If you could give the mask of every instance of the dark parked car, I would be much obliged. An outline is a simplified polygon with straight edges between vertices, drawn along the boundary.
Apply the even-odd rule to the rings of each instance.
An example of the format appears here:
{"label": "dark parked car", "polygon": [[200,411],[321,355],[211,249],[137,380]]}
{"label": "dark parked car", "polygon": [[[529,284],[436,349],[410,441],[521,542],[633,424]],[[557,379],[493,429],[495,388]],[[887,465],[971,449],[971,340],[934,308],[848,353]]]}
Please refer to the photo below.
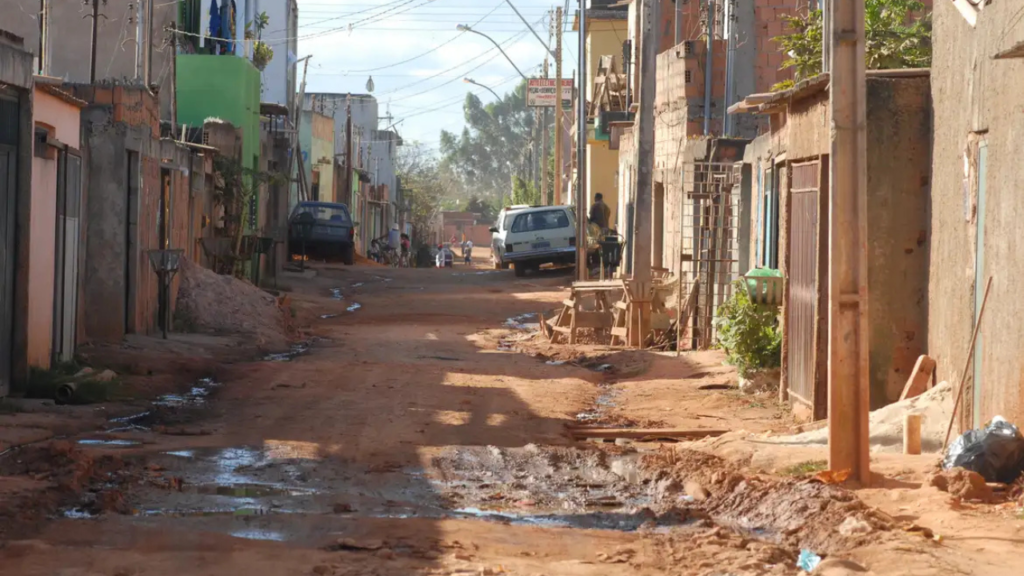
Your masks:
{"label": "dark parked car", "polygon": [[339,203],[317,202],[308,201],[299,203],[294,209],[289,219],[289,252],[293,255],[301,255],[303,251],[303,239],[298,225],[304,217],[308,220],[309,216],[299,216],[307,213],[314,217],[314,225],[305,240],[306,254],[328,258],[338,256],[345,265],[354,265],[354,225],[347,206]]}

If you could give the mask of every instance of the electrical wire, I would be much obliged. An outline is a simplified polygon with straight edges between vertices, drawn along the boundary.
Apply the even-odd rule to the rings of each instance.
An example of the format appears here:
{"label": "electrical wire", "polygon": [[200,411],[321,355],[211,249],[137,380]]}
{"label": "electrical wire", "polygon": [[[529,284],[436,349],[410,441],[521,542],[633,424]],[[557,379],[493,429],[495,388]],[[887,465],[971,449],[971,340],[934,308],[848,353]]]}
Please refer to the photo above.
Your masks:
{"label": "electrical wire", "polygon": [[[402,61],[374,68],[347,71],[345,75],[349,73],[365,73],[374,72],[391,68],[408,63],[428,55],[453,42],[467,32],[461,31],[447,41],[427,51],[415,56]],[[503,0],[501,0],[491,11],[487,13],[473,24],[470,26],[475,26],[492,14],[502,5]]]}

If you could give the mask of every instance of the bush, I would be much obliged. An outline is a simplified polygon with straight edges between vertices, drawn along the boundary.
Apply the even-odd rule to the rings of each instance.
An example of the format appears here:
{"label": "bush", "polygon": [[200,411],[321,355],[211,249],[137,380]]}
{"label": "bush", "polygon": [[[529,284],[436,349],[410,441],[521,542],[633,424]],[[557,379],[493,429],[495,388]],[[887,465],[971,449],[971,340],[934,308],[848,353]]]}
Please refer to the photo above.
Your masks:
{"label": "bush", "polygon": [[726,351],[728,363],[735,366],[742,377],[748,377],[754,371],[778,367],[781,363],[781,351],[782,335],[778,325],[776,307],[757,305],[751,301],[744,280],[734,282],[734,292],[728,301],[719,308],[716,322],[718,343]]}

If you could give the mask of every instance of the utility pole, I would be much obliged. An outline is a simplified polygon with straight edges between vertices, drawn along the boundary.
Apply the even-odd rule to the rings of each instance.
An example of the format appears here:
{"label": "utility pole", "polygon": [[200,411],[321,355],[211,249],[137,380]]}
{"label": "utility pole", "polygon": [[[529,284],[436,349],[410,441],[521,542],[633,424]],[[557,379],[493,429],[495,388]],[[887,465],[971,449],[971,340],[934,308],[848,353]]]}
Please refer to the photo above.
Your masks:
{"label": "utility pole", "polygon": [[707,0],[706,54],[705,63],[704,128],[704,135],[707,136],[711,133],[712,104],[713,66],[714,27],[716,7],[715,0]]}
{"label": "utility pole", "polygon": [[154,8],[154,4],[153,0],[139,0],[147,3],[146,13],[147,23],[145,24],[147,31],[145,49],[146,54],[145,77],[145,82],[147,86],[152,84],[153,36],[153,28],[155,20]]}
{"label": "utility pole", "polygon": [[144,62],[145,54],[143,43],[145,37],[143,28],[145,11],[143,2],[139,0],[132,5],[135,16],[135,51],[135,77],[136,81],[143,81],[145,74]]}
{"label": "utility pole", "polygon": [[92,17],[91,38],[90,73],[90,83],[95,85],[96,79],[97,47],[98,21],[99,17],[108,18],[104,15],[99,13],[99,9],[101,1],[105,6],[108,0],[84,0],[92,3],[92,14],[88,14],[84,17]]}
{"label": "utility pole", "polygon": [[[651,281],[652,247],[653,174],[655,129],[654,108],[656,89],[656,69],[657,47],[655,41],[657,14],[657,0],[642,0],[641,27],[641,50],[639,63],[640,89],[639,98],[640,102],[637,126],[638,137],[637,162],[638,171],[635,198],[635,219],[633,249],[633,279],[640,287],[649,286]],[[647,331],[641,325],[640,334],[641,340]]]}
{"label": "utility pole", "polygon": [[345,166],[346,169],[344,183],[345,181],[345,192],[346,196],[350,197],[352,192],[352,172],[353,168],[352,155],[352,121],[350,97],[346,96],[346,129]]}
{"label": "utility pole", "polygon": [[677,46],[682,42],[682,34],[683,0],[675,0],[674,35],[674,45]]}
{"label": "utility pole", "polygon": [[39,25],[40,38],[38,50],[37,74],[46,75],[47,60],[49,56],[47,43],[49,32],[49,19],[48,4],[47,0],[40,0]]}
{"label": "utility pole", "polygon": [[869,364],[867,249],[866,101],[864,0],[849,0],[830,4],[831,19],[830,34],[822,40],[830,47],[830,91],[831,132],[829,226],[829,351],[828,372],[829,468],[834,471],[847,471],[865,487],[871,483],[869,451]]}
{"label": "utility pole", "polygon": [[171,109],[171,137],[176,140],[178,127],[177,120],[176,73],[177,35],[177,30],[176,23],[172,21],[170,25],[171,39],[170,37],[171,78],[170,87]]}
{"label": "utility pole", "polygon": [[555,63],[556,87],[555,126],[554,130],[555,142],[555,171],[553,203],[564,205],[568,204],[568,200],[564,197],[563,174],[564,170],[562,154],[563,150],[563,132],[564,128],[563,119],[562,83],[562,9],[560,5],[556,10],[556,34]]}
{"label": "utility pole", "polygon": [[[549,205],[548,194],[549,185],[548,140],[549,125],[547,108],[541,108],[542,113],[541,132],[541,193],[541,200],[540,204],[544,206]],[[549,57],[545,56],[543,73],[546,80],[549,75]],[[556,98],[556,108],[561,105],[560,98],[560,92],[558,92],[558,98]],[[555,88],[560,91],[560,87]]]}
{"label": "utility pole", "polygon": [[[586,262],[587,242],[587,220],[586,216],[587,204],[587,165],[586,158],[588,134],[587,125],[588,112],[587,107],[587,67],[588,63],[586,52],[586,8],[587,0],[579,0],[579,59],[578,63],[579,77],[576,141],[577,157],[576,165],[577,183],[576,197],[577,227],[577,242],[576,265],[577,279],[584,282],[587,278]],[[559,96],[561,88],[559,85]]]}
{"label": "utility pole", "polygon": [[297,196],[300,200],[305,198],[304,179],[304,167],[301,163],[301,150],[300,141],[298,135],[301,123],[301,111],[303,104],[306,80],[306,74],[308,70],[308,62],[311,56],[307,56],[297,60],[296,65],[300,62],[304,62],[303,77],[300,87],[300,92],[299,96],[296,100],[293,112],[293,121],[294,131],[292,135],[292,153],[289,162],[288,176],[290,181],[293,173],[293,168],[298,160],[298,173]]}

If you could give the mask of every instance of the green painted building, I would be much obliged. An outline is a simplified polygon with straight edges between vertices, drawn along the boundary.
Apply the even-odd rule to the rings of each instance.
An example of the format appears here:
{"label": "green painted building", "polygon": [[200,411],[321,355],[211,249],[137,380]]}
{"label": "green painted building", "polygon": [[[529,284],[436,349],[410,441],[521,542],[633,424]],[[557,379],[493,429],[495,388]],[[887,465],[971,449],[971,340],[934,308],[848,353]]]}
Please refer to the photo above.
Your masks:
{"label": "green painted building", "polygon": [[200,128],[208,118],[215,118],[231,123],[242,131],[242,165],[254,171],[259,169],[260,139],[260,108],[261,78],[260,73],[248,59],[229,55],[179,54],[177,58],[177,124]]}

